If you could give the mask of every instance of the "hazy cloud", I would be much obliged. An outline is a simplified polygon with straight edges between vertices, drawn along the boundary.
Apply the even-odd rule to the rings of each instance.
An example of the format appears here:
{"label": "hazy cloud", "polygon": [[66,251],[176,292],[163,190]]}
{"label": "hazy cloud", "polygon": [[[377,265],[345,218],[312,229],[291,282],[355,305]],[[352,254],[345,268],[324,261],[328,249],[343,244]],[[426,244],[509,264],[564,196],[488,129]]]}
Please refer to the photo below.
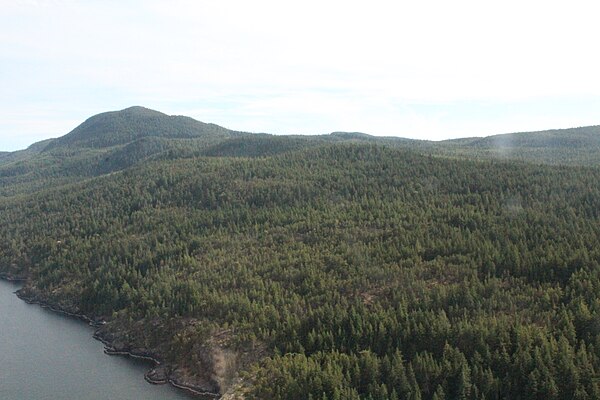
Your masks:
{"label": "hazy cloud", "polygon": [[562,2],[400,1],[306,1],[298,3],[259,0],[251,2],[227,0],[216,2],[180,1],[39,1],[0,1],[0,149],[15,149],[45,136],[60,136],[74,127],[74,122],[96,113],[137,104],[245,130],[285,133],[327,133],[333,130],[361,130],[369,133],[427,138],[491,134],[514,130],[538,129],[599,123],[596,109],[600,95],[600,80],[596,77],[600,64],[595,42],[600,33],[596,18],[599,10],[594,2]]}

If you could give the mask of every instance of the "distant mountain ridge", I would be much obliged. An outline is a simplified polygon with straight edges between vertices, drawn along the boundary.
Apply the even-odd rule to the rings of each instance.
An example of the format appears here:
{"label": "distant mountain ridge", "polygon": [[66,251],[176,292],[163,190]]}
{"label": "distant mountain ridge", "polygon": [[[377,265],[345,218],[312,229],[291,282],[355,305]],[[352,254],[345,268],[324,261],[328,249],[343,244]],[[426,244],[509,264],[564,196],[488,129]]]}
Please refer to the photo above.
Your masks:
{"label": "distant mountain ridge", "polygon": [[134,106],[123,110],[103,113],[91,117],[66,135],[57,139],[47,146],[46,150],[67,146],[72,147],[103,148],[126,144],[138,139],[146,137],[187,138],[197,138],[206,136],[219,137],[226,137],[235,135],[240,133],[212,124],[204,123],[185,116],[170,116],[160,112],[138,106]]}
{"label": "distant mountain ridge", "polygon": [[600,126],[595,126],[537,132],[514,133],[484,137],[457,139],[436,142],[395,137],[379,137],[359,132],[335,132],[325,135],[279,135],[246,133],[232,130],[214,124],[201,122],[189,117],[168,115],[161,112],[138,106],[107,112],[92,116],[64,136],[35,143],[24,150],[13,152],[0,152],[0,196],[73,182],[126,169],[153,159],[171,159],[195,157],[268,157],[314,147],[339,143],[363,143],[407,149],[424,154],[455,158],[517,160],[522,162],[565,165],[600,166]]}
{"label": "distant mountain ridge", "polygon": [[[145,140],[146,148],[153,138],[164,139],[204,139],[208,142],[221,148],[216,154],[220,154],[224,146],[230,151],[242,156],[244,152],[232,148],[235,144],[248,140],[256,142],[256,134],[231,130],[212,123],[201,122],[189,117],[170,115],[140,106],[133,106],[122,110],[106,112],[92,116],[64,136],[35,143],[24,150],[13,152],[0,152],[0,165],[10,160],[22,159],[29,155],[61,149],[102,149],[129,144],[141,139]],[[372,142],[387,145],[419,148],[440,151],[444,153],[456,151],[463,155],[470,152],[474,155],[485,153],[492,156],[495,151],[505,155],[507,149],[513,150],[552,149],[561,151],[579,149],[587,153],[600,149],[600,125],[584,127],[503,134],[484,137],[472,137],[437,141],[421,140],[389,136],[381,137],[359,132],[348,132],[338,131],[325,135],[302,135],[298,136],[259,134],[261,143],[273,139],[280,148],[282,138],[291,138],[295,145],[282,147],[295,148],[299,140],[304,143],[314,139],[323,142],[352,141]],[[229,144],[219,143],[228,139],[237,139]],[[252,153],[256,155],[256,149],[253,144]]]}
{"label": "distant mountain ridge", "polygon": [[483,148],[513,147],[524,148],[584,148],[591,145],[596,146],[600,146],[600,125],[592,126],[573,128],[526,132],[521,132],[495,135],[486,137],[481,137],[454,139],[448,140],[443,142],[450,143],[456,143],[472,147]]}
{"label": "distant mountain ridge", "polygon": [[91,117],[64,136],[36,143],[23,150],[10,153],[0,154],[0,195],[13,194],[75,182],[88,178],[102,175],[125,169],[150,159],[161,153],[168,157],[178,158],[190,154],[198,154],[202,149],[231,138],[240,137],[243,133],[227,129],[214,124],[204,123],[185,116],[172,116],[142,107],[137,106],[118,111],[106,112]]}
{"label": "distant mountain ridge", "polygon": [[29,158],[34,155],[38,154],[46,148],[55,139],[51,138],[34,143],[25,149],[12,152],[0,152],[0,164],[5,163],[17,161]]}
{"label": "distant mountain ridge", "polygon": [[469,157],[511,159],[529,162],[560,165],[600,165],[600,125],[583,127],[532,132],[523,132],[495,135],[481,138],[479,137],[447,140],[439,143],[438,149],[447,154],[452,153]]}

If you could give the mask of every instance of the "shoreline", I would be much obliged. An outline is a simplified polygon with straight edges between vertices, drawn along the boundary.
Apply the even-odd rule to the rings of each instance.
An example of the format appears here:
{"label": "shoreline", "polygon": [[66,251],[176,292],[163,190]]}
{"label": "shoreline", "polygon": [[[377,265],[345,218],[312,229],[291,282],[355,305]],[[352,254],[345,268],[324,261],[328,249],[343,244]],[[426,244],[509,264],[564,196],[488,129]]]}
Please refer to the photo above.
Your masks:
{"label": "shoreline", "polygon": [[133,358],[153,362],[155,366],[144,374],[144,379],[149,383],[157,385],[167,384],[167,383],[177,388],[185,390],[195,395],[204,396],[208,396],[220,399],[221,395],[203,390],[200,388],[182,384],[171,378],[170,378],[166,372],[160,371],[166,375],[163,379],[153,378],[151,375],[158,372],[157,371],[163,364],[156,358],[146,353],[140,353],[123,350],[118,350],[112,346],[110,342],[102,337],[97,331],[92,337],[105,345],[104,353],[111,356],[125,356]]}
{"label": "shoreline", "polygon": [[[156,385],[169,384],[178,389],[184,390],[193,395],[198,396],[211,397],[217,399],[223,395],[204,390],[200,387],[181,383],[171,377],[170,373],[163,369],[158,371],[163,365],[159,359],[161,357],[154,357],[145,352],[140,353],[124,350],[120,350],[114,347],[112,342],[102,337],[99,328],[107,323],[104,319],[98,318],[92,318],[84,314],[76,313],[67,310],[49,302],[25,295],[19,288],[14,293],[18,298],[28,304],[36,305],[56,313],[62,314],[85,322],[89,325],[95,328],[92,338],[101,342],[104,346],[104,353],[111,356],[125,356],[137,359],[145,360],[154,363],[153,367],[144,373],[144,378],[148,383]],[[0,274],[0,280],[3,280],[15,283],[22,282],[26,282],[27,278],[15,277],[4,274]],[[151,374],[164,374],[164,379],[159,379],[153,378]]]}
{"label": "shoreline", "polygon": [[15,277],[7,274],[1,273],[0,274],[0,279],[3,280],[11,282],[24,282],[28,279],[27,278],[21,277]]}

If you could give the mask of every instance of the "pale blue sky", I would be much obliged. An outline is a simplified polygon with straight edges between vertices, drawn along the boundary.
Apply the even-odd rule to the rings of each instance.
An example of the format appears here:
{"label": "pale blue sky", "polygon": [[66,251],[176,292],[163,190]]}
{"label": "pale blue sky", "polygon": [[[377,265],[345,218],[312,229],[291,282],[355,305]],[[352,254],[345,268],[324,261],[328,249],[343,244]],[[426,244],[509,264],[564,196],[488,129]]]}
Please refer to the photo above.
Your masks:
{"label": "pale blue sky", "polygon": [[435,140],[448,138],[600,124],[600,58],[597,49],[600,27],[596,20],[600,10],[593,1],[415,1],[249,1],[222,1],[0,0],[0,151],[21,149],[38,140],[64,135],[92,114],[139,105],[245,131],[303,134],[320,134],[343,130]]}

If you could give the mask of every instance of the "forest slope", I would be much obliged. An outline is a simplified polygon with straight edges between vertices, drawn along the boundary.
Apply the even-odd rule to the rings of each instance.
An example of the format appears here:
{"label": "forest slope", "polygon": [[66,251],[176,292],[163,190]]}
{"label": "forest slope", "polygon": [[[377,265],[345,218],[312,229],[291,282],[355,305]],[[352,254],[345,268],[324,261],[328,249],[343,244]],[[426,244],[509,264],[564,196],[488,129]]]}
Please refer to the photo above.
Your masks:
{"label": "forest slope", "polygon": [[340,132],[321,136],[283,136],[244,134],[185,118],[136,107],[92,117],[66,136],[31,146],[25,151],[0,155],[0,275],[28,278],[22,296],[107,321],[99,334],[119,350],[150,354],[163,360],[162,375],[216,392],[233,392],[257,399],[600,399],[600,196],[597,127],[438,142],[417,141]]}
{"label": "forest slope", "polygon": [[132,347],[155,349],[180,374],[210,376],[211,386],[225,393],[241,370],[247,371],[243,390],[247,398],[308,399],[464,398],[468,399],[563,398],[599,398],[599,355],[600,223],[600,172],[594,168],[538,166],[505,162],[443,159],[372,144],[328,144],[257,158],[202,156],[147,162],[121,172],[25,196],[0,199],[0,267],[4,273],[28,275],[27,295],[108,320],[105,333],[123,339],[123,326]]}
{"label": "forest slope", "polygon": [[449,154],[453,152],[471,157],[511,159],[541,163],[560,165],[600,165],[600,126],[590,126],[577,128],[505,134],[479,138],[470,138],[445,141],[438,144]]}
{"label": "forest slope", "polygon": [[202,155],[219,156],[252,157],[267,156],[330,143],[368,143],[413,150],[420,153],[453,157],[483,159],[496,158],[557,165],[600,165],[600,127],[596,126],[569,129],[499,135],[482,138],[468,138],[437,142],[391,137],[378,137],[356,132],[334,132],[329,135],[311,136],[277,136],[265,134],[256,135],[234,131],[212,124],[207,124],[184,116],[171,116],[142,107],[131,107],[120,111],[108,112],[91,117],[65,136],[36,143],[22,151],[0,153],[0,196],[28,193],[45,187],[54,187],[125,169],[156,158],[171,159]]}

